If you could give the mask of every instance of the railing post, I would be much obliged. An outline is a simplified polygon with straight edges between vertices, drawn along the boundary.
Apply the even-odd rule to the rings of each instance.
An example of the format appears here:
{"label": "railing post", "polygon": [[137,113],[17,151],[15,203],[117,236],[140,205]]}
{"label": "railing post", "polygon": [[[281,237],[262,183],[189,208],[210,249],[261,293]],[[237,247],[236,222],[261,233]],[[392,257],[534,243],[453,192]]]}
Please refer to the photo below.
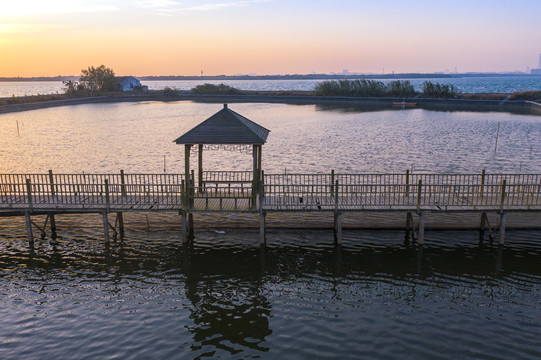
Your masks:
{"label": "railing post", "polygon": [[335,174],[334,170],[331,170],[331,184],[330,189],[331,197],[335,196],[334,195],[334,185],[335,179],[334,181],[335,175]]}
{"label": "railing post", "polygon": [[419,215],[420,211],[421,201],[422,185],[422,181],[421,178],[418,182],[418,186],[417,203],[417,212]]}
{"label": "railing post", "polygon": [[503,212],[504,205],[506,193],[505,194],[506,188],[506,179],[503,179],[501,183],[501,188],[500,205],[500,214],[504,213]]}
{"label": "railing post", "polygon": [[406,183],[405,196],[408,197],[409,197],[409,169],[406,170],[405,185]]}
{"label": "railing post", "polygon": [[51,197],[55,198],[55,189],[53,175],[52,170],[49,170],[49,177],[50,189]]}
{"label": "railing post", "polygon": [[338,190],[339,186],[339,182],[337,179],[335,182],[335,188],[334,192],[335,200],[335,211],[338,211],[338,198],[339,194]]}
{"label": "railing post", "polygon": [[33,207],[32,194],[31,184],[30,179],[26,179],[26,186],[28,201],[28,211],[31,212],[33,211]]}
{"label": "railing post", "polygon": [[480,192],[480,196],[483,197],[484,193],[485,177],[486,176],[485,169],[483,169],[481,175],[481,183]]}
{"label": "railing post", "polygon": [[110,212],[110,204],[109,187],[109,183],[108,179],[105,179],[105,192],[106,206],[107,212]]}
{"label": "railing post", "polygon": [[120,170],[121,180],[121,193],[122,197],[126,197],[127,195],[125,183],[125,177],[124,170]]}

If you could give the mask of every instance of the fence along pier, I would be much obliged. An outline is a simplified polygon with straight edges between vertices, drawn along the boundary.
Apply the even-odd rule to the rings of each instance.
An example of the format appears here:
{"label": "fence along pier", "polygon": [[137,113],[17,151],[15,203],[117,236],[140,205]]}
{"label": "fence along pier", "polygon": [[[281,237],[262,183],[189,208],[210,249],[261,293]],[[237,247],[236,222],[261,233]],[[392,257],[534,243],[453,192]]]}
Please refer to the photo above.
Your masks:
{"label": "fence along pier", "polygon": [[[56,174],[51,171],[46,174],[0,174],[0,216],[25,216],[29,245],[34,247],[33,228],[37,228],[43,235],[48,222],[54,238],[56,231],[56,215],[70,213],[98,213],[102,215],[105,242],[109,243],[110,231],[121,236],[124,232],[123,212],[178,212],[181,216],[183,243],[191,241],[194,236],[193,213],[244,212],[258,213],[260,217],[260,241],[265,244],[266,217],[267,213],[310,212],[333,213],[335,241],[339,243],[342,237],[343,214],[347,212],[401,212],[406,214],[406,233],[417,232],[417,243],[423,246],[425,215],[432,213],[480,213],[480,231],[492,233],[487,214],[496,212],[499,216],[499,244],[503,244],[505,237],[506,214],[510,212],[541,212],[541,174],[488,174],[483,171],[478,174],[414,174],[407,171],[400,174],[343,174],[332,171],[326,174],[265,174],[262,168],[262,150],[270,131],[230,109],[225,103],[222,109],[175,140],[175,144],[184,145],[184,174],[126,174],[123,170],[116,174]],[[252,171],[206,171],[203,167],[203,151],[220,149],[237,150],[252,154]],[[47,215],[42,228],[31,219],[32,215]],[[190,167],[191,154],[197,154],[197,173]],[[109,220],[109,214],[117,214],[113,225]],[[419,220],[415,227],[414,214]]]}
{"label": "fence along pier", "polygon": [[[342,230],[342,215],[347,212],[393,212],[406,214],[405,229],[409,232],[417,232],[417,243],[422,246],[424,239],[424,220],[427,213],[478,213],[481,233],[494,231],[488,222],[487,213],[499,214],[499,244],[503,244],[505,237],[506,214],[512,212],[541,212],[541,174],[413,174],[408,171],[401,174],[342,174],[331,172],[327,174],[258,174],[259,184],[255,187],[251,171],[216,171],[202,172],[202,178],[195,177],[192,171],[188,176],[188,187],[185,182],[186,174],[126,174],[122,171],[117,174],[55,174],[51,171],[47,174],[0,174],[0,216],[25,216],[29,245],[33,246],[33,228],[37,228],[43,235],[48,223],[53,237],[57,230],[54,215],[76,213],[98,213],[102,215],[105,241],[109,242],[109,231],[122,235],[124,231],[123,212],[177,212],[181,214],[183,243],[193,239],[193,213],[232,212],[250,212],[259,214],[261,243],[265,243],[265,218],[268,213],[309,212],[329,213],[334,216],[335,241],[340,242]],[[46,215],[45,225],[41,226],[32,221],[31,215]],[[108,218],[111,214],[116,215],[113,225]],[[414,217],[418,217],[418,226],[414,226]]]}

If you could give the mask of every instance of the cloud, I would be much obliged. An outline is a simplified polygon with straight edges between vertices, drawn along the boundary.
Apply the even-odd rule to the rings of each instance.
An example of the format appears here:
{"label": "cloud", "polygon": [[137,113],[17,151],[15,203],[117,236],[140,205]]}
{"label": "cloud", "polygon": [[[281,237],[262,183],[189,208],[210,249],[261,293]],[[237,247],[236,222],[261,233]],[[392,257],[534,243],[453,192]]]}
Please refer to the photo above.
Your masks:
{"label": "cloud", "polygon": [[244,7],[253,5],[259,3],[269,2],[274,0],[230,0],[232,1],[224,0],[214,1],[208,0],[204,1],[200,1],[198,5],[193,5],[193,3],[188,3],[184,1],[166,0],[138,0],[137,5],[142,8],[148,9],[161,14],[174,14],[191,12],[196,11],[213,11],[225,8],[238,7]]}

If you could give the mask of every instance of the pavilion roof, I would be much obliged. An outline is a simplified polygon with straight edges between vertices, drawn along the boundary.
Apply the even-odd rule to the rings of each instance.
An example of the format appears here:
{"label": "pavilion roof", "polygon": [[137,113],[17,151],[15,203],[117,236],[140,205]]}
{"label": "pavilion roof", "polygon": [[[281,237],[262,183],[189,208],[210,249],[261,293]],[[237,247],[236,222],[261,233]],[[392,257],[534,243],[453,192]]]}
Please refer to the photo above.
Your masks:
{"label": "pavilion roof", "polygon": [[180,144],[192,145],[199,144],[246,144],[261,145],[265,143],[270,131],[232,110],[230,110],[225,103],[222,109],[181,136],[173,142]]}

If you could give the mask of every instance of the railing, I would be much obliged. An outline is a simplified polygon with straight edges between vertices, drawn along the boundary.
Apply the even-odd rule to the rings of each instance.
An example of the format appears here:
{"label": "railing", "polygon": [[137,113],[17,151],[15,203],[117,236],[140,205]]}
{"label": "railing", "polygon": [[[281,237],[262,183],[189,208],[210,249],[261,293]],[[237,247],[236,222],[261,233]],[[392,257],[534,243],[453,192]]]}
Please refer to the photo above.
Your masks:
{"label": "railing", "polygon": [[249,171],[204,171],[202,179],[203,183],[252,183],[253,172]]}
{"label": "railing", "polygon": [[[264,194],[264,207],[277,210],[384,210],[446,211],[519,210],[531,210],[535,206],[541,211],[541,184],[540,177],[536,175],[505,175],[491,176],[488,184],[460,183],[466,179],[471,181],[474,177],[461,175],[434,175],[424,174],[418,177],[425,180],[428,184],[419,179],[416,184],[393,182],[389,180],[400,180],[394,175],[375,175],[349,175],[344,179],[349,182],[344,184],[337,180],[333,185],[324,183],[319,175],[312,177],[314,181],[301,185],[296,184],[292,181],[283,181],[277,184],[269,181],[265,175]],[[507,183],[508,179],[514,180],[521,179],[522,183]],[[336,179],[344,178],[342,175],[334,175]],[[492,182],[501,179],[500,185]],[[389,181],[389,183],[381,183],[382,179]],[[447,183],[437,181],[443,178]],[[310,177],[309,175],[293,175],[297,176]]]}
{"label": "railing", "polygon": [[184,194],[182,180],[185,176],[178,174],[126,174],[122,172],[118,174],[54,174],[50,171],[48,175],[36,174],[18,174],[0,175],[0,207],[10,209],[18,205],[26,205],[30,210],[41,205],[57,208],[81,208],[97,207],[109,210],[115,207],[146,204],[152,206],[169,205],[181,207]]}
{"label": "railing", "polygon": [[254,211],[258,210],[293,211],[316,211],[320,210],[335,211],[359,210],[430,211],[541,210],[541,175],[535,174],[413,174],[408,171],[401,174],[281,174],[261,174],[261,185],[253,189],[253,172],[203,172],[203,186],[195,186],[194,178],[190,175],[190,184],[186,187],[184,174],[126,174],[122,171],[117,174],[14,174],[0,175],[0,209],[25,209],[31,211],[37,209],[96,209],[111,211],[126,209],[137,210],[151,209],[197,211]]}

